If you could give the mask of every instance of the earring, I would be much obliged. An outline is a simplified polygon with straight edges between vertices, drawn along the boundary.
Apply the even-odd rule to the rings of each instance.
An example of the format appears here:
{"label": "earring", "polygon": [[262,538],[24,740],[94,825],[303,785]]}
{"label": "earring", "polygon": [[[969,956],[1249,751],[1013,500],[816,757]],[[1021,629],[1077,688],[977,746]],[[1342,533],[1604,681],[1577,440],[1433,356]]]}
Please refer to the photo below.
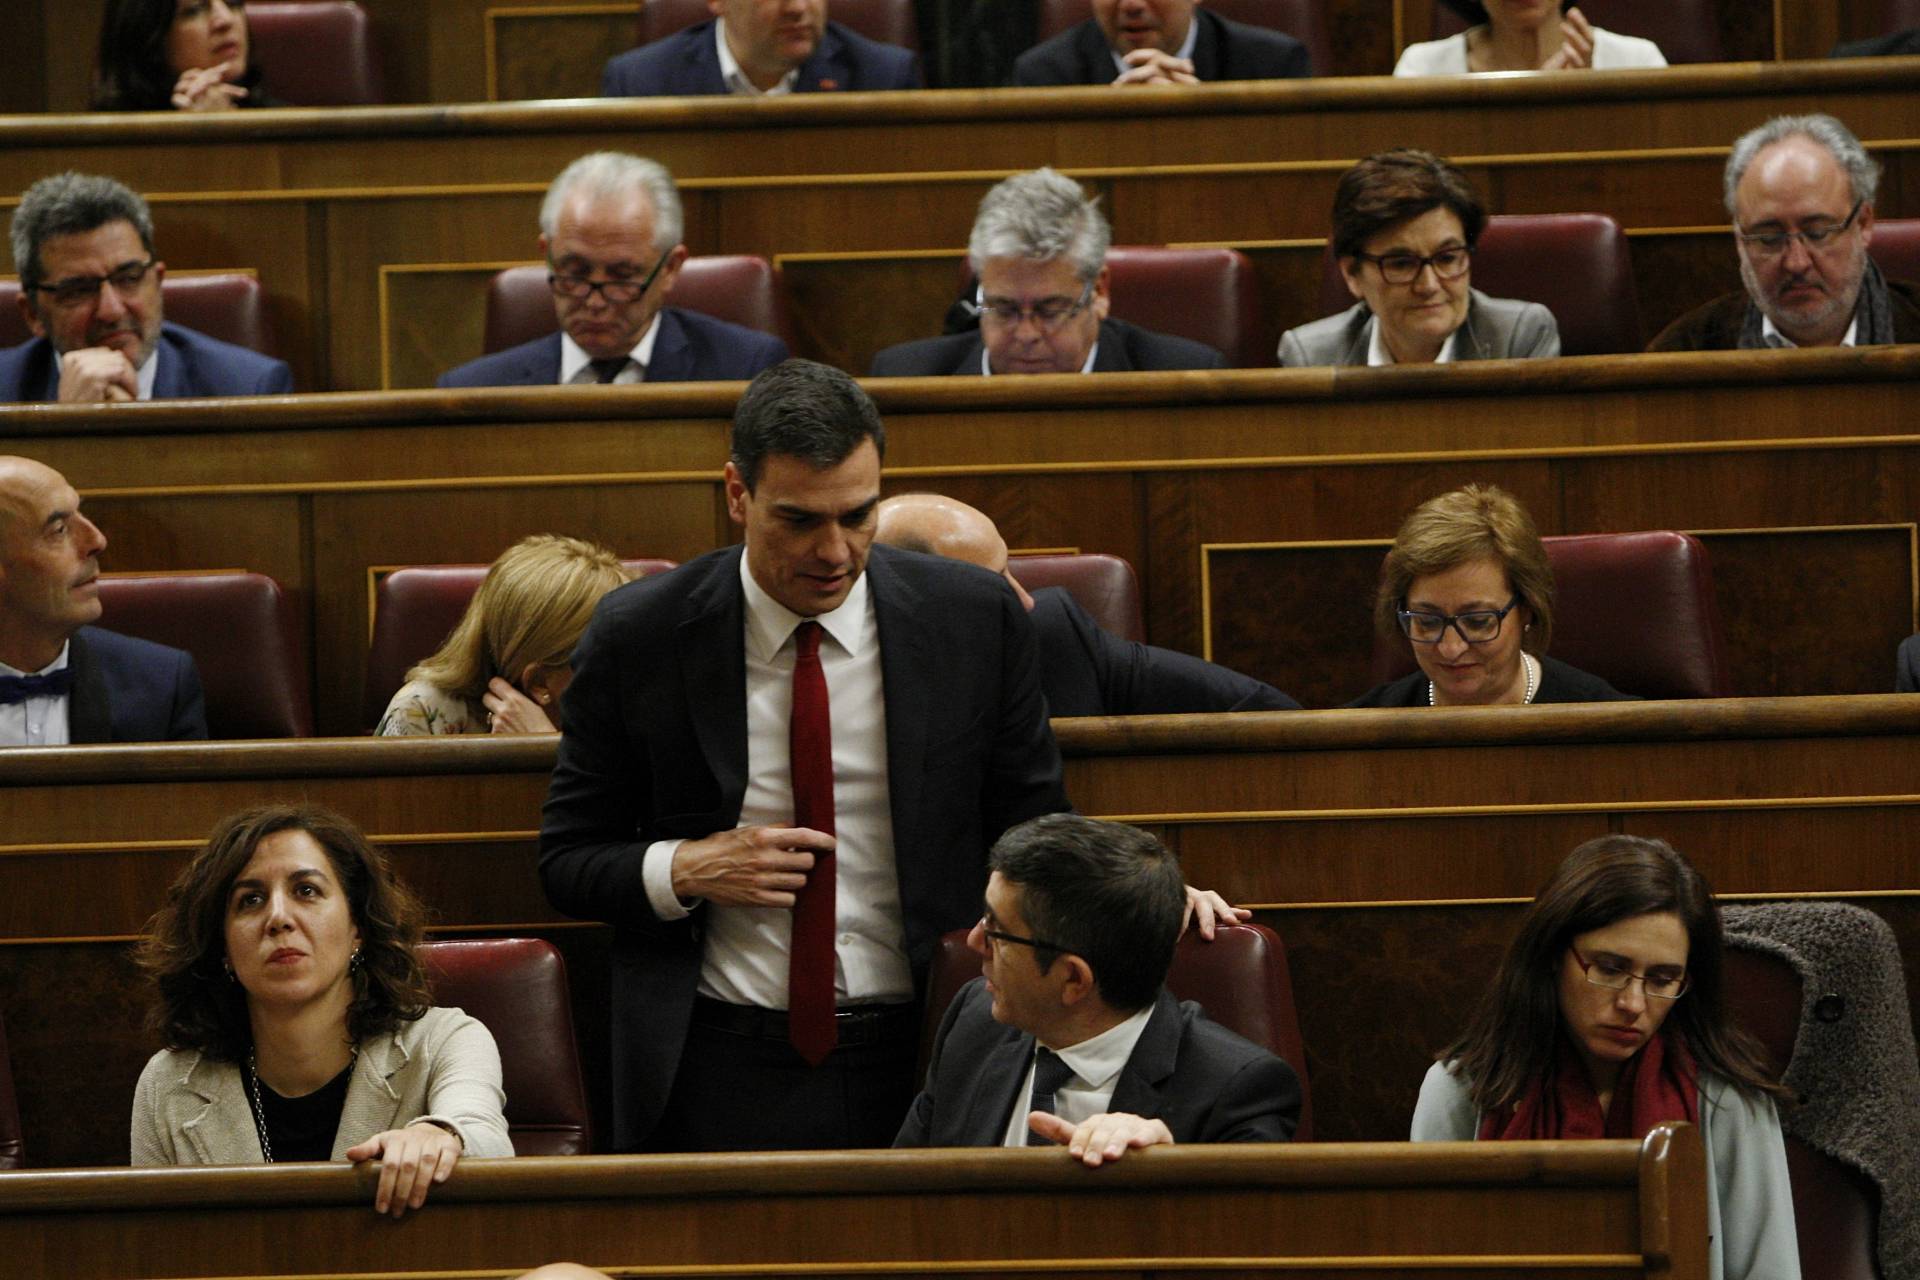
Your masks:
{"label": "earring", "polygon": [[237,982],[237,978],[229,957],[223,957],[222,964],[227,979],[231,982]]}
{"label": "earring", "polygon": [[360,948],[356,948],[350,956],[349,967],[350,976],[357,976],[362,969],[362,954]]}
{"label": "earring", "polygon": [[536,699],[539,704],[546,705],[551,701],[551,695],[547,692],[543,690],[536,694]]}

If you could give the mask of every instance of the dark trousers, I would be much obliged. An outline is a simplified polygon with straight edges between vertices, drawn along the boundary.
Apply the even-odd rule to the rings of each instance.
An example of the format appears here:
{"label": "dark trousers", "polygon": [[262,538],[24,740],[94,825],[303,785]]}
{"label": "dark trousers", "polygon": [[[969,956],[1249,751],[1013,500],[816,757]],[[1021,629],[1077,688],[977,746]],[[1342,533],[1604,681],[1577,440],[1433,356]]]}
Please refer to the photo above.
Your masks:
{"label": "dark trousers", "polygon": [[883,1034],[867,1042],[839,1045],[819,1067],[807,1064],[784,1038],[706,1025],[696,1011],[664,1115],[647,1148],[657,1152],[745,1151],[890,1147],[917,1090],[914,1076],[918,1043],[918,1018],[910,1011],[890,1020]]}

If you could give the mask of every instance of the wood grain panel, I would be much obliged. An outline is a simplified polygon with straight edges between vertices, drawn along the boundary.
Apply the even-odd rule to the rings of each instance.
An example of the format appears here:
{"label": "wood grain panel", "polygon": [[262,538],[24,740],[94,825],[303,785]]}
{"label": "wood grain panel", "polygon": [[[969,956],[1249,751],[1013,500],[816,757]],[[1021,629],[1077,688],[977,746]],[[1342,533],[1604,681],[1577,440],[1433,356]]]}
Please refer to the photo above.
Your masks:
{"label": "wood grain panel", "polygon": [[786,254],[776,264],[793,321],[795,352],[863,375],[870,368],[874,354],[887,345],[939,334],[942,318],[954,300],[965,257],[963,250],[873,255]]}
{"label": "wood grain panel", "polygon": [[490,61],[487,99],[493,101],[598,97],[602,68],[608,59],[634,46],[637,9],[633,4],[600,4],[560,6],[549,12],[526,11],[502,4],[486,15],[490,29],[486,53]]}
{"label": "wood grain panel", "polygon": [[492,277],[508,262],[475,264],[438,264],[380,267],[381,389],[431,388],[442,374],[483,354],[487,294]]}

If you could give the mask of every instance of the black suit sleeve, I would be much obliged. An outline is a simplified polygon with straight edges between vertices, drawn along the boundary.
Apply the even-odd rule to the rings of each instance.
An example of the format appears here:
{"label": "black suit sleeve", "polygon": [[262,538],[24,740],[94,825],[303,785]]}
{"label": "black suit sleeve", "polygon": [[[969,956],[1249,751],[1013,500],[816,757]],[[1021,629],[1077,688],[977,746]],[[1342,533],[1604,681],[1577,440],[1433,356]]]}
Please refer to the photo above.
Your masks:
{"label": "black suit sleeve", "polygon": [[983,797],[984,833],[989,844],[1010,827],[1037,816],[1071,809],[1062,785],[1062,762],[1051,728],[1040,677],[1038,639],[1025,609],[1013,592],[1002,585],[999,590],[1003,634],[1002,700]]}
{"label": "black suit sleeve", "polygon": [[1100,684],[1102,711],[1109,715],[1190,713],[1301,709],[1299,702],[1264,682],[1187,654],[1131,641],[1107,632],[1066,592],[1045,592],[1036,597],[1035,621],[1045,635],[1070,627],[1079,647],[1093,664]]}
{"label": "black suit sleeve", "polygon": [[1248,1062],[1220,1088],[1206,1141],[1215,1143],[1280,1142],[1290,1141],[1297,1126],[1302,1097],[1296,1073],[1283,1060],[1264,1053]]}
{"label": "black suit sleeve", "polygon": [[923,1089],[916,1097],[892,1145],[897,1148],[930,1146],[930,1136],[936,1101],[935,1088],[940,1076],[942,1054],[950,1034],[966,1003],[966,987],[954,997],[943,1015],[934,1041]]}
{"label": "black suit sleeve", "polygon": [[194,659],[182,651],[177,677],[173,685],[176,696],[172,709],[167,738],[172,741],[193,740],[207,740],[210,735],[205,710],[203,689]]}
{"label": "black suit sleeve", "polygon": [[1898,650],[1896,680],[1896,692],[1920,693],[1920,634],[1902,642]]}

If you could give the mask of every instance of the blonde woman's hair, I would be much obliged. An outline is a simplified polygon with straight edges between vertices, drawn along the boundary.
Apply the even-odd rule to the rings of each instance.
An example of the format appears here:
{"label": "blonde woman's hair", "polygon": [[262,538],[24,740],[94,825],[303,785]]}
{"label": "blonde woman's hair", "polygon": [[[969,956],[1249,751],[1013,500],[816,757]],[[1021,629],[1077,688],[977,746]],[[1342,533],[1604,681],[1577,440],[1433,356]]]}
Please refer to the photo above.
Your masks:
{"label": "blonde woman's hair", "polygon": [[424,680],[459,698],[477,702],[493,675],[517,684],[526,666],[564,666],[601,597],[630,578],[614,553],[600,545],[561,535],[536,534],[511,546],[492,564],[465,613],[438,651],[408,671],[408,680]]}
{"label": "blonde woman's hair", "polygon": [[1433,498],[1419,507],[1404,521],[1384,562],[1375,607],[1375,623],[1384,636],[1401,637],[1397,616],[1413,581],[1479,559],[1491,559],[1503,567],[1512,589],[1528,610],[1531,626],[1523,638],[1523,648],[1537,655],[1546,651],[1553,630],[1554,581],[1543,545],[1530,516],[1512,495],[1493,485],[1469,485]]}

